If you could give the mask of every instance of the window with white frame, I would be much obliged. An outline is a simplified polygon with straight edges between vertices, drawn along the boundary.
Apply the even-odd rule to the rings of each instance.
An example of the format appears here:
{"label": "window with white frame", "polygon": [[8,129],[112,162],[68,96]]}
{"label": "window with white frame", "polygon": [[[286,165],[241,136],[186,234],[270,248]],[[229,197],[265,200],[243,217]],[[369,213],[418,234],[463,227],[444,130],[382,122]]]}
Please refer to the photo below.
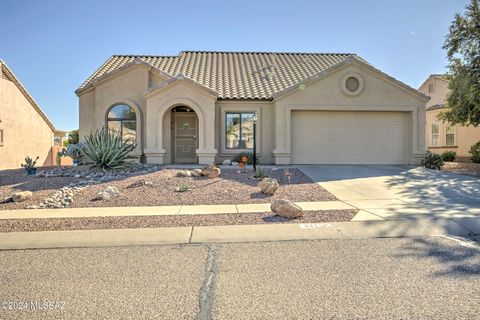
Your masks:
{"label": "window with white frame", "polygon": [[227,112],[225,118],[225,129],[226,143],[225,147],[228,149],[253,149],[253,124],[254,112],[239,113],[241,112]]}
{"label": "window with white frame", "polygon": [[437,123],[433,123],[431,129],[431,146],[438,146],[439,142],[439,124]]}
{"label": "window with white frame", "polygon": [[454,146],[455,144],[455,127],[447,124],[446,127],[446,137],[445,135],[446,141],[446,145],[449,146]]}

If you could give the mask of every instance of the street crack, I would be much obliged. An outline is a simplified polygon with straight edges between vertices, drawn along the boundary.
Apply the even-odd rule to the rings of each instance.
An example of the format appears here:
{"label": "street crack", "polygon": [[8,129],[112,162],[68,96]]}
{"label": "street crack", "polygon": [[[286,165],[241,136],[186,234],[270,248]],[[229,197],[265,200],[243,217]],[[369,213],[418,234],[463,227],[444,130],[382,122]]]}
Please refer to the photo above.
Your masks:
{"label": "street crack", "polygon": [[200,290],[198,300],[199,298],[199,311],[194,319],[199,320],[209,320],[213,318],[213,307],[214,293],[218,272],[218,268],[216,262],[216,256],[219,248],[215,245],[208,245],[208,250],[205,267],[204,277],[204,281]]}

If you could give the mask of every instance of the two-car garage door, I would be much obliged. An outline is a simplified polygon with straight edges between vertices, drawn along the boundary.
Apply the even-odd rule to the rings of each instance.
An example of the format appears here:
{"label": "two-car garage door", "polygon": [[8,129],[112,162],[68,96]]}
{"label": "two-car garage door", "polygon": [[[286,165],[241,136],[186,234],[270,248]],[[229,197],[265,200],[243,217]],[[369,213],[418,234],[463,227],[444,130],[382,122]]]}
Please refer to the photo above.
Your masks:
{"label": "two-car garage door", "polygon": [[409,162],[409,151],[411,131],[409,112],[374,112],[362,111],[358,112],[346,111],[339,112],[333,111],[293,111],[291,125],[291,163],[296,164],[405,164]]}

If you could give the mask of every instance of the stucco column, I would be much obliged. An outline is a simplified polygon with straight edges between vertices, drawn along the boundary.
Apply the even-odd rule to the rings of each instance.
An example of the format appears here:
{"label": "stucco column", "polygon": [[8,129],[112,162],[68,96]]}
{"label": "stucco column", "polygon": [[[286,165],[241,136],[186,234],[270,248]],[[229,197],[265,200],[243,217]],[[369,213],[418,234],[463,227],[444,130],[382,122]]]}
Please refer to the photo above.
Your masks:
{"label": "stucco column", "polygon": [[288,165],[291,163],[290,132],[290,118],[291,110],[286,107],[288,106],[280,105],[276,104],[274,109],[275,111],[275,123],[274,127],[275,133],[275,148],[272,153],[273,153],[274,163],[278,165]]}
{"label": "stucco column", "polygon": [[145,136],[146,134],[144,154],[146,155],[147,163],[152,164],[164,164],[164,157],[166,152],[164,148],[162,143],[163,139],[162,134],[162,126],[161,119],[159,123],[158,112],[159,108],[153,100],[147,99],[146,104],[146,111],[145,117],[146,121]]}
{"label": "stucco column", "polygon": [[207,164],[215,162],[215,158],[217,154],[217,150],[215,148],[215,101],[212,100],[208,105],[202,106],[204,113],[203,122],[199,117],[199,147],[196,151],[198,158],[199,164]]}

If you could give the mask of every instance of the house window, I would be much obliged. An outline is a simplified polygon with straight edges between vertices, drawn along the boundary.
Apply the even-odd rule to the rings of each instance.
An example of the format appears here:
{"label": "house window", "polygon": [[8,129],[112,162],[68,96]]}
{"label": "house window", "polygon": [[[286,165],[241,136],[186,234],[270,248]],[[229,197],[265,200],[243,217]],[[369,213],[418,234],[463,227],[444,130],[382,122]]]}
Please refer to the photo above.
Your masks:
{"label": "house window", "polygon": [[124,142],[129,138],[134,144],[136,140],[136,115],[134,110],[130,106],[122,104],[112,106],[107,114],[107,128],[116,132],[120,133]]}
{"label": "house window", "polygon": [[432,93],[434,91],[434,87],[433,83],[432,83],[428,85],[428,93]]}
{"label": "house window", "polygon": [[226,149],[253,149],[253,121],[254,113],[240,113],[226,112]]}
{"label": "house window", "polygon": [[454,146],[455,144],[455,127],[453,126],[447,125],[446,128],[446,145],[449,146]]}
{"label": "house window", "polygon": [[4,133],[3,129],[0,129],[0,146],[3,146],[4,144]]}
{"label": "house window", "polygon": [[438,123],[434,123],[432,124],[431,133],[431,146],[438,146],[439,142],[438,140],[439,136],[439,125]]}

